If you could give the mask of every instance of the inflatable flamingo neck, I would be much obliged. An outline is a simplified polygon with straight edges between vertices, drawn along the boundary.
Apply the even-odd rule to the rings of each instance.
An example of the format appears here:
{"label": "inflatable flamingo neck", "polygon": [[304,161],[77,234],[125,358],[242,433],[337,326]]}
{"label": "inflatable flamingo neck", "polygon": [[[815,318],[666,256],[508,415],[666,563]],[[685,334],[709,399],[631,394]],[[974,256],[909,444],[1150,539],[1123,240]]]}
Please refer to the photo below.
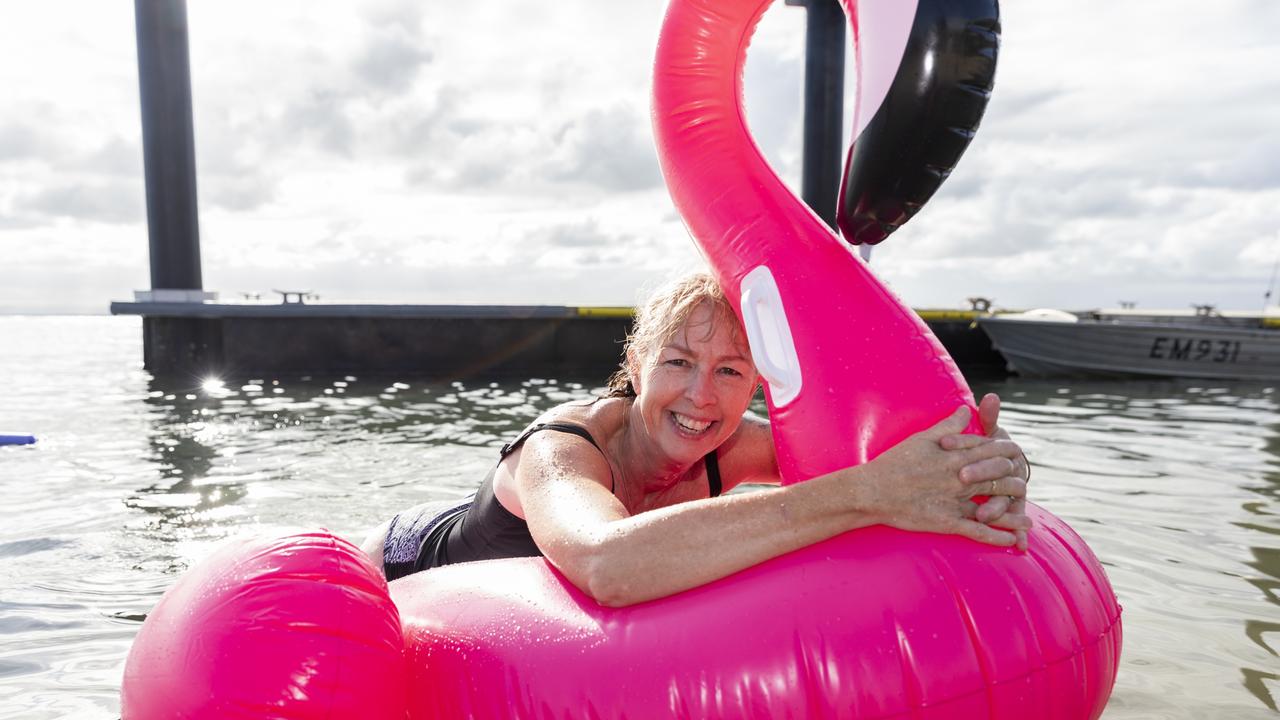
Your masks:
{"label": "inflatable flamingo neck", "polygon": [[[749,132],[743,104],[743,81],[747,46],[756,27],[773,0],[726,2],[722,0],[675,0],[669,7],[657,48],[652,111],[659,158],[670,191],[692,235],[705,250],[708,243],[733,243],[732,230],[775,238],[780,246],[831,233],[822,221],[794,196],[770,167]],[[711,264],[723,288],[737,287],[736,280],[751,270],[749,257],[727,254]],[[725,217],[736,218],[735,228],[727,229],[720,220]],[[732,292],[729,299],[737,307],[740,294]],[[699,208],[715,208],[715,212],[699,212]]]}
{"label": "inflatable flamingo neck", "polygon": [[[749,37],[771,0],[673,0],[667,12],[657,50],[653,91],[653,116],[659,160],[675,203],[746,328],[755,363],[764,378],[780,468],[787,484],[864,462],[950,413],[959,404],[973,405],[972,395],[951,359],[930,332],[775,175],[749,134],[743,111],[742,78]],[[889,18],[902,25],[900,14],[882,12],[859,19],[856,32],[865,39]],[[878,60],[892,73],[901,59]],[[857,19],[857,2],[846,3]]]}

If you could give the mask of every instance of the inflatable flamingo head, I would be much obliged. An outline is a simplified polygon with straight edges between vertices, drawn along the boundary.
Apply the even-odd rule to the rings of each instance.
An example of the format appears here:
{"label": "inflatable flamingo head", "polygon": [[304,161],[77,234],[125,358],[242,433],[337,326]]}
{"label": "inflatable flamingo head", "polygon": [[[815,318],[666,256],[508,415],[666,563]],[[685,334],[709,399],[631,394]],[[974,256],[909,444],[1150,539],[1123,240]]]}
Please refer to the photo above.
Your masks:
{"label": "inflatable flamingo head", "polygon": [[877,244],[916,214],[950,175],[973,138],[986,109],[994,83],[1001,29],[998,0],[845,0],[854,37],[857,80],[853,141],[849,150],[838,203],[837,222],[843,237],[852,244]]}

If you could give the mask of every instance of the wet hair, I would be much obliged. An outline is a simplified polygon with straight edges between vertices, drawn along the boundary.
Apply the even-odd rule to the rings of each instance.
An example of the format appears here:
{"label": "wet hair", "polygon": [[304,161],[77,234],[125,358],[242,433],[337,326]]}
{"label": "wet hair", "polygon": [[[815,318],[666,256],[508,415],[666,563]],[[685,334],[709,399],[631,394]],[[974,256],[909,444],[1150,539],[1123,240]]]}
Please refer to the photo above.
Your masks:
{"label": "wet hair", "polygon": [[730,323],[734,343],[741,343],[743,335],[739,322],[715,278],[709,272],[699,271],[678,278],[658,288],[636,312],[632,328],[625,341],[620,368],[609,378],[603,397],[635,397],[636,392],[632,383],[632,372],[641,368],[632,366],[632,358],[638,363],[642,362],[675,336],[698,308],[706,304],[711,308],[711,316],[707,326],[706,337],[713,335],[721,321]]}

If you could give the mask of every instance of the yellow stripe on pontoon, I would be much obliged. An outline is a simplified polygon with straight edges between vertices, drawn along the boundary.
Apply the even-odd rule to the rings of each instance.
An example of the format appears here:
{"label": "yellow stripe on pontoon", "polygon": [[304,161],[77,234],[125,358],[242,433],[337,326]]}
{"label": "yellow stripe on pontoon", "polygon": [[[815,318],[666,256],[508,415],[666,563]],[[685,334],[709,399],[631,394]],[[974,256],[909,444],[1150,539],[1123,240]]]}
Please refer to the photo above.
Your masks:
{"label": "yellow stripe on pontoon", "polygon": [[576,307],[577,315],[583,317],[632,317],[634,314],[634,308],[627,306],[599,306],[595,307]]}
{"label": "yellow stripe on pontoon", "polygon": [[971,310],[917,310],[916,312],[924,321],[972,321],[977,317],[984,314]]}

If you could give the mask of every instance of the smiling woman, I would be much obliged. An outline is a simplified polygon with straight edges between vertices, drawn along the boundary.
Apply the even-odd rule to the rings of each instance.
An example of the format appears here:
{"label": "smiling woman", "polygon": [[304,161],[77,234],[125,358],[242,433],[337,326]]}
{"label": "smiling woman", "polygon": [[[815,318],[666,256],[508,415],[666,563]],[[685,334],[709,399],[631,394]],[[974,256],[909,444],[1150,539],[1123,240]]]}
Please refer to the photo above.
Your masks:
{"label": "smiling woman", "polygon": [[545,413],[502,449],[499,460],[470,501],[447,507],[429,503],[400,514],[370,534],[363,547],[391,580],[438,566],[488,559],[544,556],[576,586],[603,605],[624,606],[688,590],[851,529],[876,524],[966,536],[996,546],[1024,545],[1030,522],[1018,503],[979,510],[972,498],[983,493],[1023,498],[1027,470],[1018,446],[997,428],[998,402],[986,398],[979,413],[991,437],[957,441],[970,416],[962,410],[869,463],[832,472],[811,481],[760,493],[721,495],[742,483],[778,484],[779,472],[768,423],[745,412],[760,383],[740,325],[713,276],[696,272],[661,288],[640,311],[620,369],[601,398],[561,405]]}

